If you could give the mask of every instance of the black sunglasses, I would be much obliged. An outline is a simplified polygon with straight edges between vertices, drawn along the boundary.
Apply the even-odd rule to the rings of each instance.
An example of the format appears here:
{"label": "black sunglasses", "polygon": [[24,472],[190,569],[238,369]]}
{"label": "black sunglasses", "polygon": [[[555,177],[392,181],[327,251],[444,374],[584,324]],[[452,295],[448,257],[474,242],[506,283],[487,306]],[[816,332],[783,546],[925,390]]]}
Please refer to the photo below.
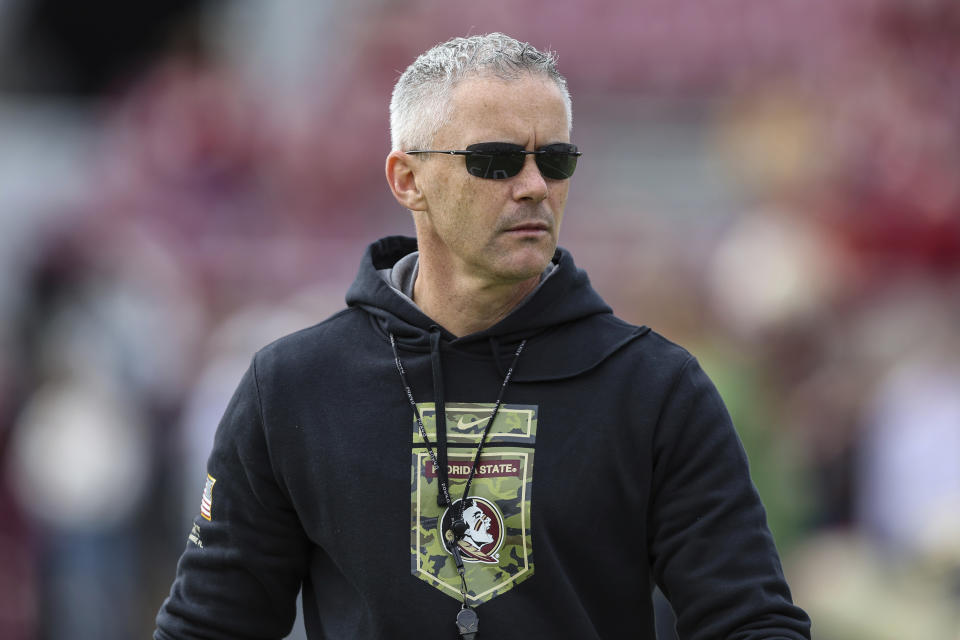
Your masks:
{"label": "black sunglasses", "polygon": [[522,145],[500,142],[484,142],[470,145],[464,150],[417,150],[407,151],[408,154],[420,154],[435,153],[464,156],[467,170],[471,175],[481,178],[501,180],[515,176],[521,172],[527,155],[533,155],[537,166],[544,177],[549,179],[562,180],[570,178],[576,168],[578,157],[582,155],[574,144],[558,143],[546,145],[533,151],[527,151]]}

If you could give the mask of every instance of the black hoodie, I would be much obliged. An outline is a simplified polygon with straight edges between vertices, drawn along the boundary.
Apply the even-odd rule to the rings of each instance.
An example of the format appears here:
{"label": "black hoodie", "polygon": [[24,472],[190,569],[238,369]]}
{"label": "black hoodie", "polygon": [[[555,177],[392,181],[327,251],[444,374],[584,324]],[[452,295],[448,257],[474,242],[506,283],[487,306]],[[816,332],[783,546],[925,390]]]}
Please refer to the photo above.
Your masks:
{"label": "black hoodie", "polygon": [[[297,591],[302,587],[307,634],[312,639],[451,639],[461,599],[461,582],[443,536],[457,508],[437,504],[445,452],[451,498],[460,501],[484,428],[521,342],[525,340],[479,459],[462,515],[469,529],[457,548],[464,560],[468,602],[480,616],[480,638],[654,638],[651,588],[658,583],[676,610],[681,639],[809,638],[809,619],[791,601],[759,498],[749,478],[746,457],[715,388],[689,353],[653,332],[616,319],[565,250],[557,250],[554,269],[536,291],[503,320],[483,332],[457,338],[433,322],[382,275],[417,247],[413,239],[390,237],[372,244],[347,295],[348,308],[322,323],[279,340],[256,354],[218,428],[201,507],[171,590],[157,618],[156,640],[282,638],[292,628]],[[435,465],[421,434],[390,345],[392,335],[430,445],[441,464]],[[446,430],[435,430],[440,403],[445,405]]]}

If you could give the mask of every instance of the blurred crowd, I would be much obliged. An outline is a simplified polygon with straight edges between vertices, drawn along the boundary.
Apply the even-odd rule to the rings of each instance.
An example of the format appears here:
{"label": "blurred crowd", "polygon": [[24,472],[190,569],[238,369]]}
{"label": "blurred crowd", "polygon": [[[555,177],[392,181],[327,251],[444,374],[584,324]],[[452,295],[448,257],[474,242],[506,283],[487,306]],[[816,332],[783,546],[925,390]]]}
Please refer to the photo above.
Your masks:
{"label": "blurred crowd", "polygon": [[205,462],[217,421],[253,352],[276,337],[321,320],[340,308],[365,244],[382,235],[413,232],[411,223],[386,190],[382,166],[389,147],[387,108],[392,83],[419,52],[451,36],[499,30],[558,52],[574,98],[573,139],[585,153],[571,191],[561,239],[622,318],[651,327],[691,349],[720,387],[746,446],[796,601],[810,612],[819,640],[960,639],[960,74],[960,5],[952,0],[719,0],[701,3],[643,0],[591,3],[493,0],[450,9],[435,0],[257,3],[247,0],[150,4],[151,30],[109,1],[71,28],[50,0],[0,2],[0,214],[5,227],[0,252],[0,639],[106,640],[148,637],[200,502]]}

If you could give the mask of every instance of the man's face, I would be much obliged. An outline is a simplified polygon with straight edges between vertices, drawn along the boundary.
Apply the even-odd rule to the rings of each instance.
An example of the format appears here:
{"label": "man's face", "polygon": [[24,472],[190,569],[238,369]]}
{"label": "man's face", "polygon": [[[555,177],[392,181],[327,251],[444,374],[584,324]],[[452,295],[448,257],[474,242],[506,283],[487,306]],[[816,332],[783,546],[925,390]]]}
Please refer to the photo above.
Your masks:
{"label": "man's face", "polygon": [[[429,154],[418,169],[419,181],[426,199],[426,210],[417,212],[416,218],[422,251],[432,251],[437,267],[480,279],[487,284],[518,283],[538,275],[547,265],[554,253],[569,187],[569,180],[551,180],[541,175],[532,156],[527,156],[522,171],[514,177],[501,180],[484,179],[469,175],[462,156]],[[507,81],[484,76],[467,79],[457,86],[451,97],[451,119],[435,136],[431,149],[458,150],[478,142],[509,142],[533,150],[551,143],[569,142],[568,126],[562,93],[552,80],[541,76],[523,75],[520,79]]]}

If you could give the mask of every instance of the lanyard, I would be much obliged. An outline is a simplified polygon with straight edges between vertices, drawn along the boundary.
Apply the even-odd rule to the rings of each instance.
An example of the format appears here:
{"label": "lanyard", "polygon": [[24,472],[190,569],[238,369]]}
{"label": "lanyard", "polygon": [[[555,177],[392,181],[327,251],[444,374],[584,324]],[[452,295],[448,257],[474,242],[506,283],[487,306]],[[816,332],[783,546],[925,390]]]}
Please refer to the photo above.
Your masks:
{"label": "lanyard", "polygon": [[[475,611],[467,605],[467,588],[463,563],[458,544],[466,532],[467,526],[463,519],[463,514],[472,481],[488,434],[501,406],[504,393],[508,385],[519,357],[527,342],[523,339],[517,348],[512,362],[506,373],[490,416],[486,423],[474,454],[469,474],[459,504],[459,508],[454,510],[452,527],[445,534],[445,544],[454,557],[461,584],[462,607],[456,618],[456,623],[461,636],[466,640],[472,640],[476,636],[478,628],[478,617]],[[390,332],[389,336],[396,366],[405,390],[407,398],[414,412],[418,428],[435,468],[438,472],[440,494],[446,507],[453,507],[446,474],[439,474],[440,467],[435,451],[428,438],[422,419],[406,377],[404,368],[400,359],[394,335]],[[446,429],[446,424],[436,423],[436,430]],[[435,402],[442,401],[438,397]]]}

